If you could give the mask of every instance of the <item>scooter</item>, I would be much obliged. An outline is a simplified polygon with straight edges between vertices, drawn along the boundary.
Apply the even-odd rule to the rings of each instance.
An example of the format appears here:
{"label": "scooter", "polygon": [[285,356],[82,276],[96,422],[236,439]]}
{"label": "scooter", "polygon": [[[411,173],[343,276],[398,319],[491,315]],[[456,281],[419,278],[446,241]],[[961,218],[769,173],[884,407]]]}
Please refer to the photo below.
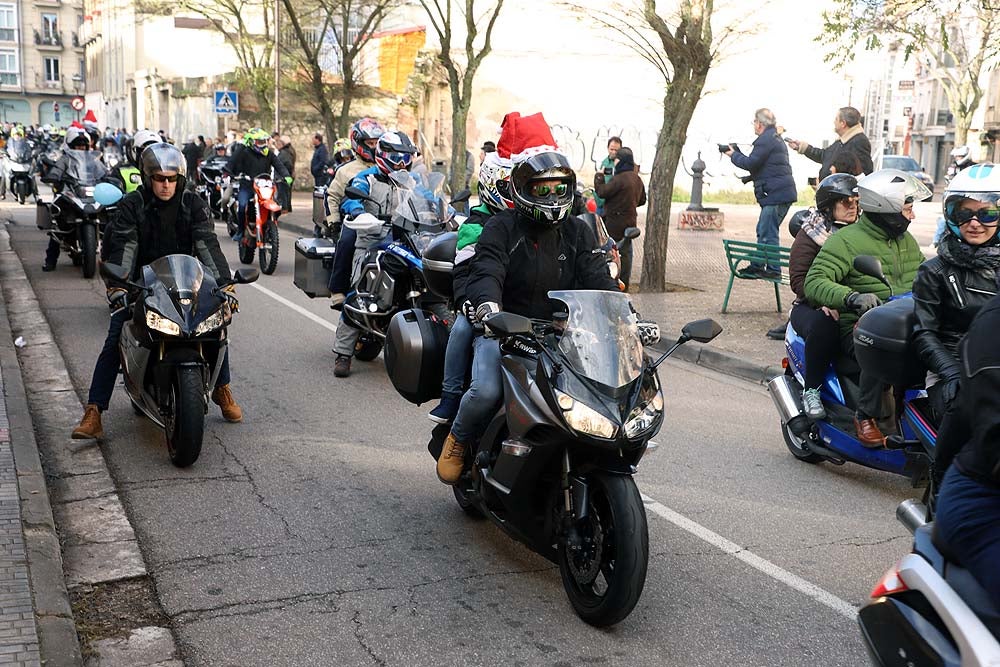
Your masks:
{"label": "scooter", "polygon": [[28,196],[33,195],[37,202],[37,190],[32,173],[33,156],[33,149],[28,139],[18,138],[12,138],[6,144],[6,157],[4,161],[4,173],[6,188],[19,204],[25,204]]}
{"label": "scooter", "polygon": [[[839,466],[849,462],[910,477],[914,487],[926,483],[935,451],[936,431],[926,393],[922,389],[926,372],[908,343],[914,325],[913,304],[909,295],[896,295],[883,305],[870,310],[861,317],[855,329],[855,352],[858,363],[888,385],[905,388],[905,392],[897,392],[898,420],[884,426],[884,431],[896,431],[887,437],[885,448],[868,449],[857,439],[854,424],[854,406],[857,400],[858,386],[845,372],[840,374],[831,366],[820,390],[827,417],[814,423],[806,416],[802,402],[805,370],[805,342],[789,323],[785,338],[787,357],[782,361],[786,372],[771,379],[767,386],[779,416],[786,446],[795,458],[806,463],[830,462]],[[890,286],[878,260],[870,256],[857,256],[853,268]]]}
{"label": "scooter", "polygon": [[[723,330],[711,319],[686,324],[678,341],[655,361],[644,353],[639,325],[625,293],[606,291],[576,290],[548,292],[548,298],[561,305],[553,321],[532,320],[512,313],[498,313],[484,322],[485,330],[499,341],[504,399],[476,447],[466,450],[466,469],[452,491],[460,507],[471,517],[488,519],[533,550],[558,565],[565,591],[575,612],[587,623],[601,628],[619,623],[632,612],[643,590],[648,560],[648,537],[645,507],[632,477],[645,453],[656,446],[650,442],[663,424],[664,397],[656,369],[677,348],[688,341],[709,342]],[[409,340],[423,338],[417,330],[394,338],[386,350],[386,364],[396,385],[396,375],[431,372],[426,358]],[[427,448],[436,459],[449,426],[437,426]]]}
{"label": "scooter", "polygon": [[926,523],[927,509],[921,502],[910,499],[897,506],[896,516],[914,536],[913,549],[885,574],[872,591],[872,601],[859,611],[858,622],[872,663],[879,666],[896,665],[918,667],[994,667],[1000,663],[1000,607],[967,571],[950,558],[947,546],[936,538],[932,523]]}
{"label": "scooter", "polygon": [[[133,313],[123,327],[119,344],[125,388],[135,412],[144,415],[164,429],[169,457],[174,466],[185,467],[192,465],[200,455],[209,396],[221,369],[228,346],[228,326],[238,305],[195,257],[177,254],[165,256],[143,267],[141,280],[128,283],[128,270],[121,266],[101,263],[101,276],[127,283],[138,297],[122,305]],[[259,275],[256,269],[242,269],[235,272],[233,284],[253,283]]]}

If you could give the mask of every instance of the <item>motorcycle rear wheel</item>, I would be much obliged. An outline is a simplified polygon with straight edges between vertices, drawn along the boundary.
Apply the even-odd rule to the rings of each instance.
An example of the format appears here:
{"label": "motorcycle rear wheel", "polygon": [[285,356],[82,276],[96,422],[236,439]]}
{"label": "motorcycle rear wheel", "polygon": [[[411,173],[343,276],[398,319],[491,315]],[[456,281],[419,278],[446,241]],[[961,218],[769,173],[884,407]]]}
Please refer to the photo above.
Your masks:
{"label": "motorcycle rear wheel", "polygon": [[789,425],[781,425],[782,433],[786,446],[792,455],[797,459],[804,462],[812,464],[818,463],[823,461],[825,458],[809,450],[807,445],[804,439],[792,433]]}
{"label": "motorcycle rear wheel", "polygon": [[[262,232],[262,241],[265,246],[259,249],[258,258],[261,272],[267,275],[273,274],[277,265],[279,246],[279,235],[276,221],[272,217],[264,226]],[[270,249],[265,248],[269,245]]]}
{"label": "motorcycle rear wheel", "polygon": [[357,343],[355,349],[355,356],[359,361],[370,362],[377,358],[383,347],[383,341],[374,335],[362,334]]}
{"label": "motorcycle rear wheel", "polygon": [[83,263],[83,277],[87,279],[93,278],[96,272],[97,248],[97,230],[95,225],[90,223],[83,223],[79,228],[81,252]]}
{"label": "motorcycle rear wheel", "polygon": [[223,211],[223,214],[227,228],[228,235],[232,238],[238,232],[238,226],[236,222],[236,215],[232,208],[227,206]]}
{"label": "motorcycle rear wheel", "polygon": [[558,562],[563,584],[572,606],[581,619],[594,627],[606,627],[616,624],[629,615],[637,603],[644,587],[648,563],[648,531],[645,509],[632,477],[600,474],[588,475],[590,490],[588,518],[578,527],[584,545],[578,554],[570,554],[564,541],[558,548]]}
{"label": "motorcycle rear wheel", "polygon": [[171,462],[178,467],[188,467],[198,459],[202,446],[204,431],[205,409],[202,371],[196,367],[179,367],[171,388],[172,396],[172,414],[165,421],[168,452]]}

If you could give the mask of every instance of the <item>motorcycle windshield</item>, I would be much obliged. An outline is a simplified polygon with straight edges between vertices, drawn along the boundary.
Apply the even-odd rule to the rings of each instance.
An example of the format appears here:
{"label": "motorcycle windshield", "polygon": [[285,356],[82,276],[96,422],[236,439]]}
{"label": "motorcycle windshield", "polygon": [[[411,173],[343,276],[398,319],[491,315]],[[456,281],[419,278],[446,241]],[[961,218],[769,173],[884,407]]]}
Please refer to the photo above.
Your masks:
{"label": "motorcycle windshield", "polygon": [[618,389],[634,381],[641,374],[643,366],[643,349],[639,335],[636,316],[632,311],[627,295],[619,292],[574,290],[576,291],[550,291],[548,297],[565,305],[568,317],[557,347],[566,361],[578,374],[609,388]]}
{"label": "motorcycle windshield", "polygon": [[32,149],[29,143],[26,139],[10,139],[6,147],[9,158],[15,162],[20,163],[30,163],[32,155]]}
{"label": "motorcycle windshield", "polygon": [[447,208],[441,192],[445,175],[434,172],[418,171],[414,172],[398,171],[388,175],[396,186],[395,193],[398,198],[393,218],[393,223],[410,231],[440,231],[445,218]]}
{"label": "motorcycle windshield", "polygon": [[171,297],[178,297],[191,298],[199,292],[204,276],[202,265],[198,260],[188,255],[177,254],[166,256],[158,259],[149,264],[149,267]]}
{"label": "motorcycle windshield", "polygon": [[68,164],[66,172],[67,179],[80,186],[93,186],[107,173],[107,169],[100,160],[101,154],[97,151],[66,150],[64,154],[68,159]]}

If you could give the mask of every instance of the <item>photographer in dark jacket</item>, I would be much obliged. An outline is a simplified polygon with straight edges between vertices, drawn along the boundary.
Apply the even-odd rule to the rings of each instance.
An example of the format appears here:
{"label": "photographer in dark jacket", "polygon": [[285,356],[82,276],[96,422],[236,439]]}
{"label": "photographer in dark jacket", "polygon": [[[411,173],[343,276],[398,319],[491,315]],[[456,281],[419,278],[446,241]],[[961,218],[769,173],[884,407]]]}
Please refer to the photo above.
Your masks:
{"label": "photographer in dark jacket", "polygon": [[604,214],[603,219],[609,234],[619,245],[621,254],[621,281],[628,286],[632,263],[632,243],[622,245],[626,228],[637,226],[637,207],[645,205],[646,201],[645,187],[636,169],[632,149],[623,146],[617,152],[613,176],[607,183],[604,173],[598,172],[595,176],[595,190],[598,196],[604,199]]}
{"label": "photographer in dark jacket", "polygon": [[860,123],[861,119],[860,111],[852,107],[844,107],[838,110],[834,120],[834,130],[839,138],[829,146],[821,149],[799,140],[788,140],[789,147],[821,165],[819,180],[825,179],[831,172],[831,167],[838,156],[845,152],[852,153],[858,160],[862,174],[871,174],[874,170],[871,154],[871,144]]}
{"label": "photographer in dark jacket", "polygon": [[949,422],[957,417],[958,395],[962,371],[958,353],[959,344],[977,313],[996,294],[1000,270],[1000,238],[997,234],[1000,212],[997,207],[1000,200],[1000,173],[991,164],[964,170],[952,180],[942,197],[946,230],[938,246],[938,256],[920,265],[913,286],[914,310],[917,320],[913,340],[921,360],[928,369],[927,390],[936,421],[940,426],[935,458],[936,479],[940,480],[963,441],[953,439]]}
{"label": "photographer in dark jacket", "polygon": [[[129,269],[130,280],[138,280],[143,266],[169,254],[187,254],[197,258],[218,281],[229,281],[232,275],[214,232],[206,204],[200,197],[184,189],[186,160],[179,149],[166,143],[156,143],[145,149],[141,157],[143,185],[123,198],[119,205],[119,213],[110,236],[104,240],[109,245],[106,262]],[[103,437],[100,413],[108,409],[120,363],[118,344],[122,328],[128,316],[125,310],[119,308],[127,295],[127,286],[110,280],[106,295],[113,310],[108,333],[95,367],[84,417],[72,434],[73,439],[99,439]],[[242,412],[229,389],[230,375],[228,348],[211,399],[219,405],[226,421],[241,422]],[[236,286],[223,288],[232,294]]]}
{"label": "photographer in dark jacket", "polygon": [[[466,291],[467,298],[475,309],[474,318],[480,322],[502,310],[532,318],[552,319],[552,305],[547,294],[550,290],[582,289],[617,290],[617,282],[611,278],[602,255],[593,253],[597,243],[592,231],[583,221],[569,215],[577,179],[565,156],[550,146],[542,146],[519,153],[512,170],[510,180],[515,209],[498,213],[487,222],[481,234],[470,270]],[[482,337],[475,338],[471,386],[462,399],[459,410],[438,461],[437,472],[439,479],[446,484],[455,484],[461,476],[465,451],[480,435],[502,397],[499,345],[497,339]]]}
{"label": "photographer in dark jacket", "polygon": [[[769,109],[761,108],[756,111],[753,121],[754,130],[757,135],[750,156],[744,155],[737,145],[733,144],[723,153],[730,157],[735,166],[750,172],[750,178],[754,183],[754,195],[761,209],[756,231],[758,244],[779,245],[779,228],[792,203],[797,200],[797,193],[788,158],[787,147],[777,132],[775,116]],[[757,277],[780,278],[780,268],[777,264],[767,265],[757,262],[751,262],[750,266],[739,272],[741,277],[753,278]]]}

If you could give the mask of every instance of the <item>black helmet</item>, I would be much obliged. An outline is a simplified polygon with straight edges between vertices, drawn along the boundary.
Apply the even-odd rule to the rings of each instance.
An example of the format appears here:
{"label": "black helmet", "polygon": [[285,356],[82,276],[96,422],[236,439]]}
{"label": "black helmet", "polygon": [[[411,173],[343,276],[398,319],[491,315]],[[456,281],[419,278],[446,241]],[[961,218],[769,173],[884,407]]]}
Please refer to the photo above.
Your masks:
{"label": "black helmet", "polygon": [[847,198],[859,196],[857,179],[852,175],[844,173],[835,173],[828,176],[821,181],[816,192],[816,208],[831,216],[835,204],[839,201]]}
{"label": "black helmet", "polygon": [[[538,223],[556,225],[568,215],[573,203],[576,186],[576,176],[565,156],[550,147],[543,147],[537,151],[529,149],[514,165],[510,176],[511,189],[516,210],[524,216]],[[543,194],[532,193],[532,182],[558,180],[565,188]]]}
{"label": "black helmet", "polygon": [[173,145],[163,142],[150,145],[142,151],[140,158],[141,162],[140,168],[144,179],[148,181],[154,172],[173,172],[183,177],[186,173],[186,161],[181,151]]}

